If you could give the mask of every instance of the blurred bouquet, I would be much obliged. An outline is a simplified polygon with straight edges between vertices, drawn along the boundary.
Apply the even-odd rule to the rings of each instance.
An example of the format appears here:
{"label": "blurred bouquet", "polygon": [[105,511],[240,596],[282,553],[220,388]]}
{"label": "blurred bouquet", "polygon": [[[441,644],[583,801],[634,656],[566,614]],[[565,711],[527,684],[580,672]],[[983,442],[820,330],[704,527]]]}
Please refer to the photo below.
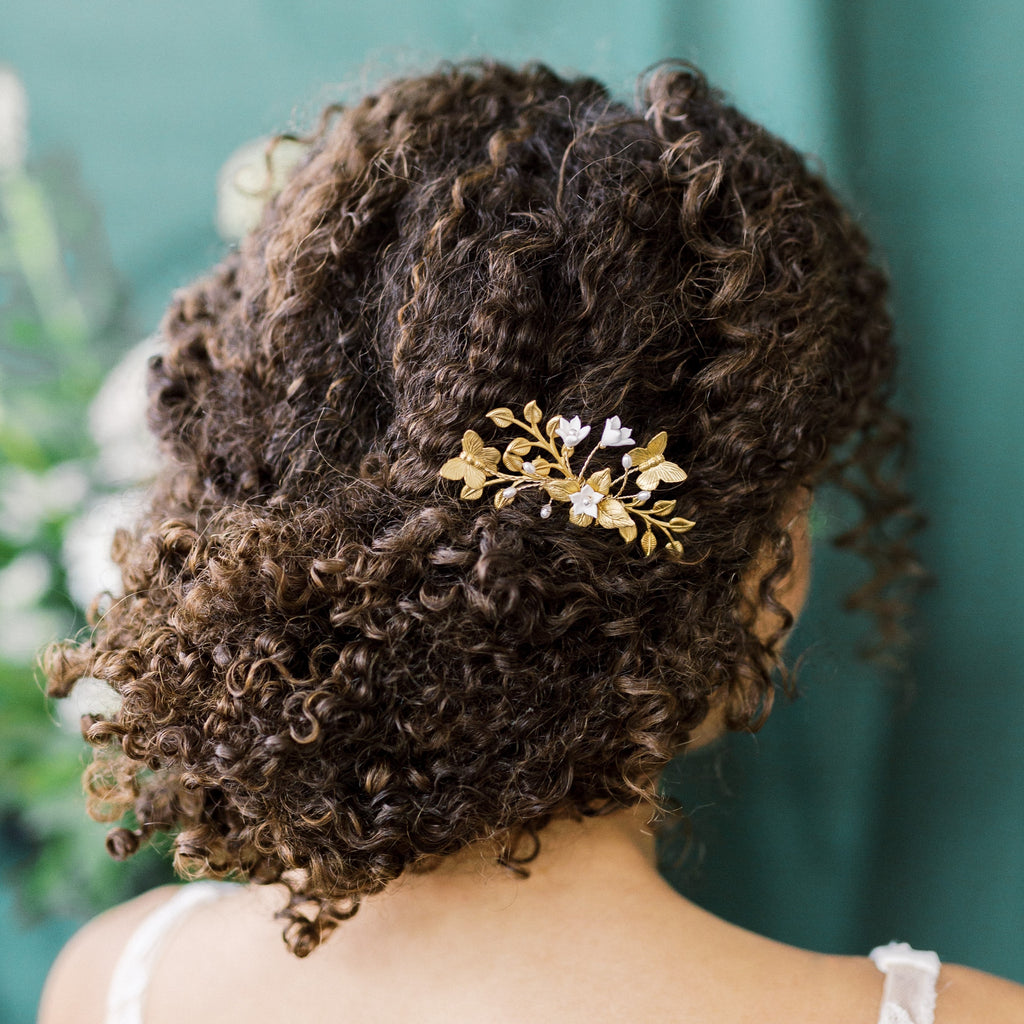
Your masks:
{"label": "blurred bouquet", "polygon": [[170,876],[158,853],[143,854],[128,865],[112,863],[104,851],[104,827],[87,819],[78,779],[89,752],[79,733],[78,714],[108,706],[115,695],[103,684],[82,682],[71,699],[57,707],[44,696],[36,659],[42,646],[86,628],[84,608],[104,588],[116,593],[119,582],[107,557],[114,526],[132,517],[126,506],[140,499],[125,487],[145,480],[151,465],[143,419],[145,350],[136,346],[111,374],[110,369],[136,336],[127,316],[127,298],[114,272],[98,213],[82,189],[74,161],[59,156],[36,162],[28,160],[26,96],[17,75],[0,66],[0,775],[0,861],[17,883],[23,906],[33,912],[86,913]]}

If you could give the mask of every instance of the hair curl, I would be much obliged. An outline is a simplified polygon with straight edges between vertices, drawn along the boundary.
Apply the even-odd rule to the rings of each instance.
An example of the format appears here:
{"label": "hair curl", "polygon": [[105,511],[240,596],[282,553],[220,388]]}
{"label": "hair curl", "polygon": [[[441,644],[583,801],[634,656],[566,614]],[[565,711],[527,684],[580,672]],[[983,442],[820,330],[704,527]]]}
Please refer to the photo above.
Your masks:
{"label": "hair curl", "polygon": [[[63,696],[86,674],[106,681],[122,695],[118,713],[83,726],[96,751],[87,779],[94,815],[138,822],[110,833],[110,853],[125,857],[156,831],[175,832],[176,865],[191,872],[287,883],[287,944],[304,956],[370,893],[481,838],[504,840],[507,863],[556,816],[591,815],[655,797],[658,774],[717,700],[726,700],[730,728],[755,728],[769,711],[779,639],[792,620],[773,595],[792,565],[792,544],[780,517],[796,490],[827,475],[846,477],[864,504],[864,522],[844,539],[873,559],[877,576],[860,598],[892,621],[888,586],[912,565],[906,546],[881,528],[908,505],[885,471],[906,430],[886,402],[892,361],[883,275],[871,264],[864,236],[799,154],[727,105],[692,68],[663,64],[641,80],[637,111],[612,101],[597,81],[481,62],[395,82],[351,107],[326,112],[305,159],[252,235],[210,275],[176,296],[163,324],[165,353],[151,362],[151,423],[166,456],[147,515],[114,543],[125,593],[96,617],[90,637],[49,652],[50,693]],[[683,559],[626,548],[615,532],[541,519],[526,499],[504,508],[459,500],[437,473],[468,427],[487,433],[486,411],[536,399],[548,410],[593,421],[616,414],[642,434],[668,431],[672,457],[691,473],[678,492],[681,513],[697,520]],[[760,597],[780,614],[778,633],[759,637],[742,587],[768,552]]]}

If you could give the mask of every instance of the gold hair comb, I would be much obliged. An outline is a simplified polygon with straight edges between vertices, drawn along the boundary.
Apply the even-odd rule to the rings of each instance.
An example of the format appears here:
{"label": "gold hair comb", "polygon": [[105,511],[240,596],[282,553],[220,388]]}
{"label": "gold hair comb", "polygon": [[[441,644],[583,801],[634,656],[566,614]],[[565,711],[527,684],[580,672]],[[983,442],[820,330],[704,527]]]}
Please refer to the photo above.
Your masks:
{"label": "gold hair comb", "polygon": [[[631,428],[623,427],[618,416],[606,419],[601,436],[577,474],[570,465],[576,447],[588,437],[592,427],[582,424],[579,417],[554,416],[547,421],[544,434],[539,428],[544,415],[534,400],[524,407],[525,422],[515,418],[510,408],[497,408],[485,415],[500,428],[519,426],[531,435],[514,437],[502,454],[497,448],[488,447],[474,430],[464,432],[460,456],[447,461],[439,472],[443,478],[464,482],[459,496],[470,501],[481,498],[487,485],[504,484],[494,496],[494,506],[499,509],[515,500],[522,491],[539,488],[549,499],[539,510],[541,518],[550,518],[553,501],[570,503],[569,521],[582,528],[594,524],[617,531],[628,544],[637,538],[638,522],[646,527],[640,542],[644,554],[650,556],[657,546],[655,528],[666,536],[666,548],[679,555],[684,547],[676,535],[690,530],[696,523],[684,518],[671,516],[677,504],[676,500],[658,500],[649,508],[644,507],[659,484],[683,482],[687,472],[664,457],[668,434],[659,432],[642,447],[635,447],[621,457],[622,473],[613,479],[609,467],[586,474],[597,451],[634,444]],[[636,493],[624,493],[634,470]],[[499,458],[509,472],[500,471]],[[530,454],[537,448],[541,454]]]}

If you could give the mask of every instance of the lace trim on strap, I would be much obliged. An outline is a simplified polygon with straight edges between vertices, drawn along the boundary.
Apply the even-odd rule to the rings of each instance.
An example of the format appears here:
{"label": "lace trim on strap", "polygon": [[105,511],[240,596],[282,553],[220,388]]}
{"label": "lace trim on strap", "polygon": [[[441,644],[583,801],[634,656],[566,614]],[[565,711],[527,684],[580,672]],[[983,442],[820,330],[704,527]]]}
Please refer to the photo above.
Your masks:
{"label": "lace trim on strap", "polygon": [[143,1002],[151,974],[164,940],[175,924],[197,906],[216,899],[235,888],[235,884],[210,881],[198,881],[180,887],[176,893],[145,918],[130,937],[115,967],[108,992],[105,1024],[143,1024]]}
{"label": "lace trim on strap", "polygon": [[907,944],[894,942],[871,950],[870,956],[876,967],[886,975],[878,1024],[933,1024],[936,998],[936,984],[941,964],[936,952],[915,950]]}

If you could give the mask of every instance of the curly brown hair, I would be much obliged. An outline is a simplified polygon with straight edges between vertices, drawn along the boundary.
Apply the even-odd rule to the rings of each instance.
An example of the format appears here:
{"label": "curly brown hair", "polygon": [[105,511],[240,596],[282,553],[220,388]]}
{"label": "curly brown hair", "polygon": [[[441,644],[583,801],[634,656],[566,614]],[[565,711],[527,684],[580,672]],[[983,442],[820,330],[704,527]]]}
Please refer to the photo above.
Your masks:
{"label": "curly brown hair", "polygon": [[[291,891],[285,940],[304,956],[369,894],[478,840],[498,839],[512,868],[553,818],[597,814],[655,798],[659,772],[719,700],[733,729],[756,728],[770,707],[780,639],[793,620],[774,594],[792,566],[792,542],[782,516],[796,491],[829,475],[843,477],[864,503],[864,521],[843,540],[869,555],[877,574],[861,598],[892,621],[891,584],[912,565],[906,546],[883,529],[908,508],[886,465],[906,434],[886,397],[893,360],[883,274],[870,263],[866,238],[799,154],[729,106],[687,65],[663,64],[641,79],[636,110],[611,100],[598,81],[482,62],[397,81],[350,107],[326,111],[306,157],[255,232],[210,275],[176,296],[163,324],[165,352],[151,363],[151,423],[166,456],[147,515],[114,543],[125,594],[97,611],[89,637],[49,652],[50,693],[63,697],[83,675],[107,681],[122,697],[118,712],[83,724],[96,756],[86,775],[92,813],[109,821],[135,817],[108,837],[111,854],[126,857],[156,831],[173,832],[177,866],[192,873],[284,882]],[[697,521],[682,558],[662,549],[649,559],[611,530],[577,528],[524,499],[504,508],[463,500],[438,471],[469,427],[495,438],[485,412],[537,398],[545,409],[596,422],[614,414],[646,436],[663,429],[690,479],[674,489],[681,513]],[[777,613],[778,631],[760,636],[742,588],[767,556],[759,597]]]}

